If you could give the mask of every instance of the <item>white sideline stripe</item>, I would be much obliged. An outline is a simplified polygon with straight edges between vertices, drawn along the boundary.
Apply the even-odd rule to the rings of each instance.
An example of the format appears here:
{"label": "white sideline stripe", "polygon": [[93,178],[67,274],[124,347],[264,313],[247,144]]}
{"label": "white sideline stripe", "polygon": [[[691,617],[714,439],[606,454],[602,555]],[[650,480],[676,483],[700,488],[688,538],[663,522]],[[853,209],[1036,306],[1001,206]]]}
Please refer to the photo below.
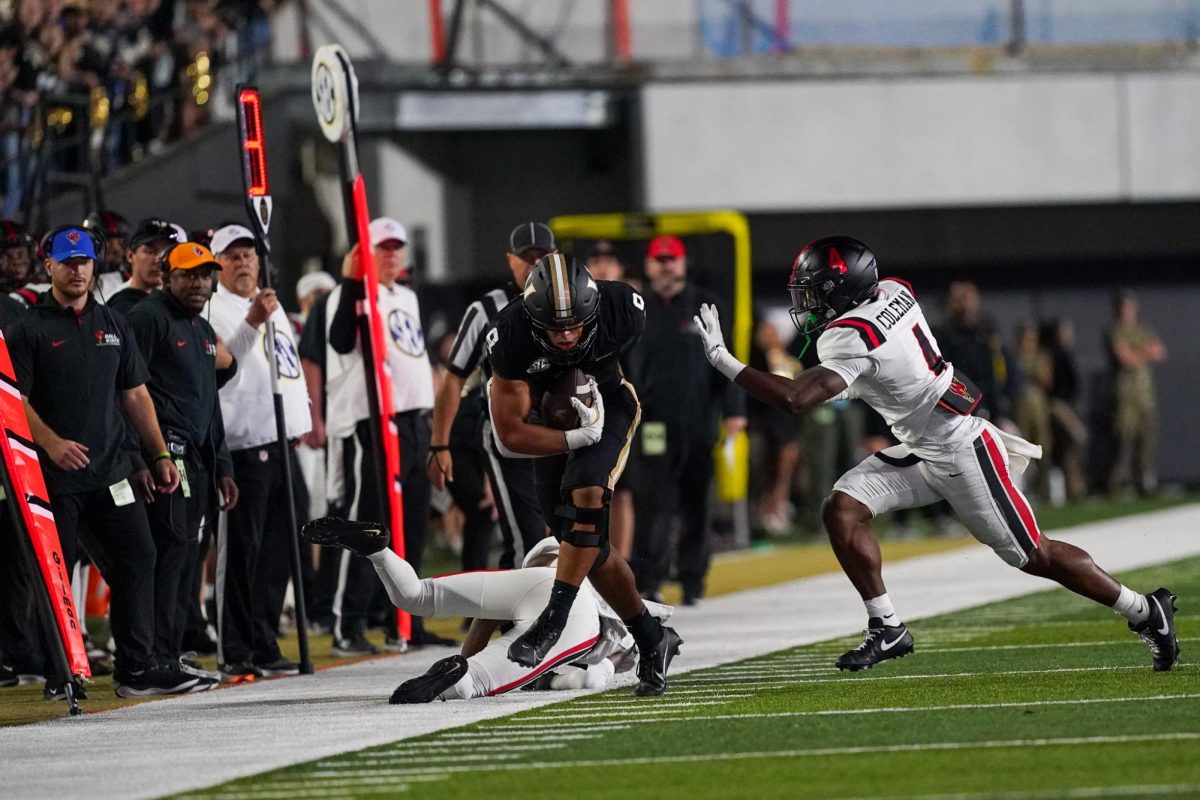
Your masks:
{"label": "white sideline stripe", "polygon": [[1087,798],[1187,794],[1200,793],[1200,784],[1171,784],[1173,785],[1111,786],[1078,787],[1071,789],[1064,789],[971,793],[906,795],[902,796],[849,798],[844,800],[1057,800],[1061,797],[1065,800],[1086,800]]}
{"label": "white sideline stripe", "polygon": [[[439,773],[459,773],[486,770],[535,770],[647,765],[764,759],[878,754],[882,753],[968,750],[1066,746],[1200,740],[1200,732],[1181,732],[1135,735],[996,740],[973,742],[952,741],[911,744],[798,749],[726,753],[714,753],[615,759],[603,759],[553,762],[496,763],[457,767],[453,766],[436,768]],[[428,769],[409,770],[396,769],[367,771],[359,774],[380,777],[392,775],[398,777],[427,773]],[[321,777],[320,773],[312,772],[309,777]]]}
{"label": "white sideline stripe", "polygon": [[[1058,668],[1035,670],[1023,670],[914,674],[890,676],[877,676],[856,678],[845,676],[822,679],[803,679],[790,682],[794,684],[807,684],[837,682],[859,682],[897,680],[908,680],[978,676],[987,677],[1038,674],[1066,673],[1121,670],[1144,670],[1148,668],[1144,665],[1111,665],[1107,666]],[[682,677],[676,680],[681,683],[689,680],[688,686],[700,683],[702,679],[693,679]],[[753,679],[735,677],[727,680],[734,681],[752,680]],[[703,679],[706,682],[714,682],[713,679]]]}
{"label": "white sideline stripe", "polygon": [[[494,750],[503,752],[540,751],[565,748],[567,745],[558,741],[539,744],[514,744],[503,742],[480,743],[460,740],[448,742],[430,742],[418,747],[375,750],[338,756],[339,760],[346,759],[360,763],[377,760],[385,756],[389,759],[407,756],[437,757],[442,754],[456,752],[455,747],[468,747],[473,752],[481,752]],[[322,760],[315,763],[317,767],[331,766],[329,760]]]}
{"label": "white sideline stripe", "polygon": [[[1132,638],[1125,638],[1118,640],[1109,640],[1090,642],[1072,642],[1056,643],[999,645],[937,648],[919,647],[916,652],[923,654],[935,654],[1035,649],[1092,647],[1118,645],[1136,647],[1140,646],[1140,642]],[[765,663],[771,664],[784,663],[791,663],[791,657],[780,657],[775,659],[764,659]],[[1191,642],[1200,641],[1200,637],[1178,637],[1179,642]]]}
{"label": "white sideline stripe", "polygon": [[[465,733],[443,734],[438,738],[449,741],[504,741],[519,742],[531,739],[536,739],[543,735],[541,731],[527,733],[512,733],[502,736],[485,736],[478,733]],[[586,735],[582,731],[577,734],[568,734],[557,737],[562,741],[579,740],[594,738],[594,736]]]}
{"label": "white sideline stripe", "polygon": [[[626,706],[643,708],[693,704],[694,700],[684,697],[678,702],[673,698],[663,701],[649,702],[641,698],[610,698],[599,700],[582,700],[574,702],[567,708],[557,708],[551,707],[546,711],[565,711],[571,709],[594,707],[610,708],[614,706]],[[714,700],[722,699],[727,700],[738,699],[755,696],[754,691],[743,691],[733,693],[714,691],[706,695]],[[698,692],[693,694],[705,696]]]}
{"label": "white sideline stripe", "polygon": [[539,716],[534,719],[548,721],[572,718],[594,718],[601,717],[635,718],[650,717],[676,713],[695,706],[708,706],[727,705],[723,702],[684,704],[674,706],[665,706],[654,709],[638,710],[595,711],[585,710],[576,713]]}
{"label": "white sideline stripe", "polygon": [[[830,710],[821,710],[692,716],[681,716],[670,719],[661,719],[638,720],[638,722],[699,721],[745,719],[867,715],[883,713],[932,712],[962,710],[971,710],[1095,704],[1200,699],[1200,693],[1111,698],[1092,698],[1027,701],[929,706],[886,707]],[[576,715],[581,717],[604,716],[614,716],[623,712],[607,713],[587,713]]]}
{"label": "white sideline stripe", "polygon": [[561,732],[581,731],[588,730],[604,732],[624,730],[629,729],[629,725],[614,722],[610,723],[582,723],[572,724],[568,723],[548,725],[532,724],[514,724],[522,720],[513,720],[508,724],[495,726],[484,729],[488,732],[495,731],[505,732],[520,731],[532,731],[545,734],[557,734]]}

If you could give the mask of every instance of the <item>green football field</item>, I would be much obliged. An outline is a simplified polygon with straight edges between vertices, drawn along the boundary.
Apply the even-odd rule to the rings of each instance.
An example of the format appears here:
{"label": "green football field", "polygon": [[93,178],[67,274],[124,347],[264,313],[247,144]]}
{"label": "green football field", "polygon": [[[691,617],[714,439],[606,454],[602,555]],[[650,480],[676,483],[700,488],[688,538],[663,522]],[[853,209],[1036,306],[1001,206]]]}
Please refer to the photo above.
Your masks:
{"label": "green football field", "polygon": [[1200,648],[1200,557],[1121,575],[1128,584],[1148,590],[1164,584],[1181,596],[1178,627],[1183,656],[1173,673],[1152,673],[1148,650],[1114,614],[1059,589],[909,624],[918,652],[865,673],[838,673],[832,659],[859,640],[850,638],[780,651],[762,657],[677,676],[663,699],[633,699],[628,688],[534,709],[521,714],[329,758],[222,785],[188,797],[262,798],[345,797],[479,798],[483,797],[728,798],[987,798],[1200,797],[1200,671],[1187,662]]}

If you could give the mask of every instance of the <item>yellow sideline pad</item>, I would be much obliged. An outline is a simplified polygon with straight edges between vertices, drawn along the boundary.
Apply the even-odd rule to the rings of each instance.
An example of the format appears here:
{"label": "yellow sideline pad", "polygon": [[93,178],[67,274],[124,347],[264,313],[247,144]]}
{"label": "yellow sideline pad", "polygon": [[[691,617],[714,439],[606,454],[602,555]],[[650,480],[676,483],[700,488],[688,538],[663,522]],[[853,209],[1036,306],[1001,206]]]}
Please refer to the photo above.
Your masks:
{"label": "yellow sideline pad", "polygon": [[[776,546],[716,555],[709,575],[707,596],[712,597],[835,571],[839,566],[827,543],[822,541],[811,544]],[[65,702],[42,700],[43,686],[0,688],[0,726],[20,725],[66,716]],[[969,538],[881,542],[884,560],[893,561],[952,549],[975,543]],[[115,696],[111,676],[98,678],[86,688],[89,698],[82,704],[88,713],[93,713],[140,703],[167,700],[171,697],[123,699]],[[330,654],[330,635],[310,635],[309,640],[314,666],[317,670],[353,663],[364,658],[337,658]],[[462,641],[461,619],[426,620],[426,628],[433,633]],[[281,651],[289,658],[298,659],[298,645],[295,633],[291,632],[280,640]],[[664,601],[677,605],[682,596],[678,585],[664,588]],[[372,630],[367,637],[379,647],[383,644],[382,633]],[[216,669],[215,656],[200,659],[208,669]],[[237,687],[221,687],[225,692]]]}

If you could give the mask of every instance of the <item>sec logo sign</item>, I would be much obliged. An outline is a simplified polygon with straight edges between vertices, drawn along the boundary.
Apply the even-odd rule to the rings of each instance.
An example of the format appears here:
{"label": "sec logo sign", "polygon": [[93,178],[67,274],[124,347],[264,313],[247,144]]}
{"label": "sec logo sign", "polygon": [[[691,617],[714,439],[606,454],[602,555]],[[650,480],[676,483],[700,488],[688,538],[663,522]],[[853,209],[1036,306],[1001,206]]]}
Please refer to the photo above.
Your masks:
{"label": "sec logo sign", "polygon": [[[288,379],[298,379],[301,374],[300,358],[294,344],[291,339],[278,329],[275,329],[275,356],[279,371],[280,377]],[[270,361],[270,355],[266,352],[267,344],[267,336],[262,338],[264,354]]]}
{"label": "sec logo sign", "polygon": [[423,332],[419,320],[406,312],[397,309],[390,312],[388,319],[388,330],[395,345],[408,356],[419,357],[425,354],[426,347]]}

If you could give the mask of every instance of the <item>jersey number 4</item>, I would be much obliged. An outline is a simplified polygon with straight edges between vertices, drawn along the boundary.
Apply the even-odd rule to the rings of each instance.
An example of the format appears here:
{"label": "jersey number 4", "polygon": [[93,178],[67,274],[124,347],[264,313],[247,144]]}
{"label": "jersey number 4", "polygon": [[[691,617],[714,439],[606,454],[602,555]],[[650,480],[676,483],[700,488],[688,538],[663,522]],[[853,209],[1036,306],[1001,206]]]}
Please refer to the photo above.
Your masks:
{"label": "jersey number 4", "polygon": [[939,354],[927,335],[918,323],[913,325],[912,332],[928,367],[936,375],[941,375],[948,367],[943,357]]}

